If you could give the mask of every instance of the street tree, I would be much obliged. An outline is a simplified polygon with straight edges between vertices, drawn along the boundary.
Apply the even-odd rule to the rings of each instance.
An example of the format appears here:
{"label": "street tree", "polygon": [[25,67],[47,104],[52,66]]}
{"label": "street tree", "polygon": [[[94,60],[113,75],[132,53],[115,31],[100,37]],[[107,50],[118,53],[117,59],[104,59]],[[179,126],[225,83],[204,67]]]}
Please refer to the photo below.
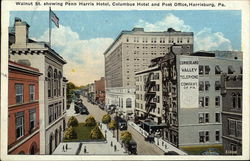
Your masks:
{"label": "street tree", "polygon": [[96,124],[95,128],[92,129],[90,135],[91,139],[99,139],[103,138],[102,134],[98,126]]}
{"label": "street tree", "polygon": [[110,128],[113,132],[113,137],[114,135],[114,131],[117,127],[117,122],[114,120],[110,120],[112,121],[108,124],[109,130]]}
{"label": "street tree", "polygon": [[68,127],[65,133],[64,136],[65,139],[74,139],[78,136],[77,135],[72,126],[69,127],[69,129]]}
{"label": "street tree", "polygon": [[122,143],[127,144],[132,140],[132,136],[130,132],[126,131],[125,131],[121,133],[121,137]]}
{"label": "street tree", "polygon": [[94,117],[92,116],[90,116],[86,118],[85,122],[85,126],[95,126],[96,125],[96,121]]}
{"label": "street tree", "polygon": [[67,127],[72,127],[70,126],[74,127],[78,126],[78,120],[75,118],[77,117],[71,116],[69,120],[68,121],[67,125],[69,126]]}
{"label": "street tree", "polygon": [[109,114],[105,114],[102,119],[102,121],[105,125],[106,124],[110,123],[111,119],[111,116]]}

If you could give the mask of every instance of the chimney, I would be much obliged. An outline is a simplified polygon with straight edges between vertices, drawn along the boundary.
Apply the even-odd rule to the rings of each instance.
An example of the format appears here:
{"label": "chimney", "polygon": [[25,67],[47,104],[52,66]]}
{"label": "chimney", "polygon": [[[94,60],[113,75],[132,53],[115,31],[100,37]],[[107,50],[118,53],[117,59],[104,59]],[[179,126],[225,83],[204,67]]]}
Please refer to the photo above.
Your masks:
{"label": "chimney", "polygon": [[21,20],[21,19],[16,17],[15,20],[15,25],[14,23],[15,31],[15,44],[20,45],[26,45],[28,42],[28,37],[29,27],[30,27],[26,22]]}

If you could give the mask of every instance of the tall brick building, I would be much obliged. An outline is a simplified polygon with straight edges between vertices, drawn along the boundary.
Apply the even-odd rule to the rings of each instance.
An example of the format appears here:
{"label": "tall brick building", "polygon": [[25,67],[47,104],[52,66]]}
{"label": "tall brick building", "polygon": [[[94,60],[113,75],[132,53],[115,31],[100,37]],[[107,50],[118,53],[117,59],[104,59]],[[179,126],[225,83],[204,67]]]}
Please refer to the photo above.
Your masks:
{"label": "tall brick building", "polygon": [[[9,61],[9,76],[8,107],[8,154],[39,154],[40,139],[39,136],[40,129],[39,124],[39,76],[43,74],[40,74],[38,69],[29,66],[16,63]],[[25,64],[28,64],[27,60]]]}
{"label": "tall brick building", "polygon": [[94,86],[95,92],[95,100],[97,103],[104,104],[105,102],[105,81],[104,77],[100,77],[102,78],[99,80],[95,80]]}

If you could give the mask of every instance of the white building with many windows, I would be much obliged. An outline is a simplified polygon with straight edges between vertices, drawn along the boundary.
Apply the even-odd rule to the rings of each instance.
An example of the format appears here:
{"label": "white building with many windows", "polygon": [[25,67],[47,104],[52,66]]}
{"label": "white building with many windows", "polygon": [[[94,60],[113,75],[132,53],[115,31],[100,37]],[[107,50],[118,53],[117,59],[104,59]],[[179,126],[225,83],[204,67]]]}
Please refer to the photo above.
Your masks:
{"label": "white building with many windows", "polygon": [[62,140],[63,138],[63,132],[66,127],[65,118],[64,118],[66,110],[66,79],[63,80],[63,66],[66,62],[59,54],[49,47],[46,43],[42,42],[37,42],[29,39],[28,35],[29,29],[29,25],[25,22],[16,17],[14,26],[15,30],[15,41],[10,47],[10,61],[30,60],[31,66],[37,68],[43,75],[39,79],[39,103],[40,109],[39,113],[40,117],[40,154],[51,154]]}

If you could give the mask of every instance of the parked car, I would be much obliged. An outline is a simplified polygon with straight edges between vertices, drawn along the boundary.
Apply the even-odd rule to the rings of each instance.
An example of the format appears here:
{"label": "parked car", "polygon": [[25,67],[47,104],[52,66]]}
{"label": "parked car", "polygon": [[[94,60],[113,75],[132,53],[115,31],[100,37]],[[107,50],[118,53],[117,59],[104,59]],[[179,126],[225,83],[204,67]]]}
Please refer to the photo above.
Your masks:
{"label": "parked car", "polygon": [[115,120],[117,120],[119,129],[122,130],[127,130],[127,121],[124,119],[118,116],[117,117],[116,115]]}
{"label": "parked car", "polygon": [[126,143],[125,147],[127,150],[129,155],[137,155],[137,143],[133,140],[131,140],[127,145]]}
{"label": "parked car", "polygon": [[80,110],[80,114],[83,114],[88,115],[89,113],[87,109],[88,108],[81,108]]}

